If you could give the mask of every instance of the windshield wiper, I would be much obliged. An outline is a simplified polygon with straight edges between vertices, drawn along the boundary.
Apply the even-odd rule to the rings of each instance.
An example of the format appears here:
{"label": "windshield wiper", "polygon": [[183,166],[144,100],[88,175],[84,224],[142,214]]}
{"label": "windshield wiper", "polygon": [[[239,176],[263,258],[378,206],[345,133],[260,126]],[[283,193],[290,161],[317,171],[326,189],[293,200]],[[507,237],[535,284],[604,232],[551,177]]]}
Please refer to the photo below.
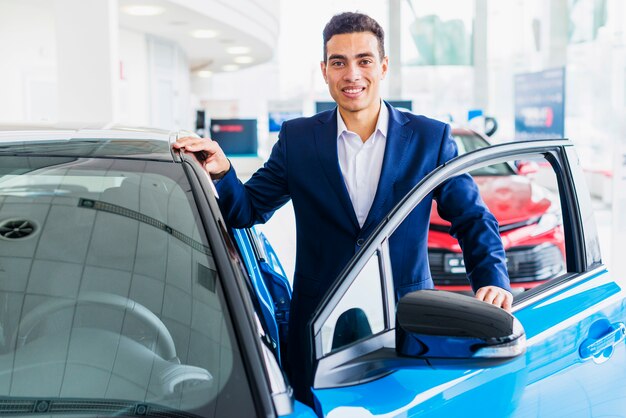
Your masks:
{"label": "windshield wiper", "polygon": [[94,415],[140,417],[169,418],[201,418],[195,414],[150,403],[111,399],[61,398],[51,398],[47,399],[37,398],[0,397],[0,416],[34,415],[41,414],[49,415],[86,413]]}

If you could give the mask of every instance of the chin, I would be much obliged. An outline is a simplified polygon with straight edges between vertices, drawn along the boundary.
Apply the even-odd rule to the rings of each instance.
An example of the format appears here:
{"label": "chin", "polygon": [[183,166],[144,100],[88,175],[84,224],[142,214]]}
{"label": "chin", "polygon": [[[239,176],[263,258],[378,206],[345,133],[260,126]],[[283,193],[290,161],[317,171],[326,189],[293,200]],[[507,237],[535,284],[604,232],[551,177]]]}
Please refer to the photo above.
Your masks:
{"label": "chin", "polygon": [[351,112],[357,112],[366,109],[368,106],[366,104],[353,102],[343,103],[338,103],[338,104],[341,108]]}

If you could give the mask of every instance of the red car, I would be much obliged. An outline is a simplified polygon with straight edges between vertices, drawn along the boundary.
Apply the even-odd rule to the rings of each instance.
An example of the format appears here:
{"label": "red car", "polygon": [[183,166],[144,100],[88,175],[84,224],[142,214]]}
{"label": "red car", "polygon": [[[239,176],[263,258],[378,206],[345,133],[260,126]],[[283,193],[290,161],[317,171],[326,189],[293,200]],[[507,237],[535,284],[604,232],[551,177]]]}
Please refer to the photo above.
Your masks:
{"label": "red car", "polygon": [[[500,232],[506,253],[508,270],[514,294],[532,288],[565,271],[565,247],[558,194],[540,185],[529,174],[540,170],[535,162],[526,162],[515,165],[504,162],[471,173],[479,188],[484,201],[499,222]],[[438,216],[435,202],[433,202],[428,239],[429,260],[432,277],[437,288],[444,290],[463,292],[471,291],[466,275],[461,249],[456,239],[450,236],[448,232],[450,224]],[[478,133],[465,129],[453,129],[452,133],[461,154],[488,146],[489,142]]]}

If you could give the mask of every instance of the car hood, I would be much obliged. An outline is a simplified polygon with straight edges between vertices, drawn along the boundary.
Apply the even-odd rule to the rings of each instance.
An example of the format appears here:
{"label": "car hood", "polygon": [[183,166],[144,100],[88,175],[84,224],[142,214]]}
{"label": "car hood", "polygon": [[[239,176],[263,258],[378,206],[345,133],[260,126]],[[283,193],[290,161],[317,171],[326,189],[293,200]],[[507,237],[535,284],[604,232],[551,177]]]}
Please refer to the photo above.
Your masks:
{"label": "car hood", "polygon": [[[475,176],[474,179],[480,190],[482,198],[501,226],[523,223],[537,219],[547,211],[552,204],[549,191],[530,180],[528,177],[514,175],[512,176]],[[431,214],[431,223],[439,225],[449,225],[449,223],[441,218],[436,211],[436,204],[433,200],[433,206]]]}

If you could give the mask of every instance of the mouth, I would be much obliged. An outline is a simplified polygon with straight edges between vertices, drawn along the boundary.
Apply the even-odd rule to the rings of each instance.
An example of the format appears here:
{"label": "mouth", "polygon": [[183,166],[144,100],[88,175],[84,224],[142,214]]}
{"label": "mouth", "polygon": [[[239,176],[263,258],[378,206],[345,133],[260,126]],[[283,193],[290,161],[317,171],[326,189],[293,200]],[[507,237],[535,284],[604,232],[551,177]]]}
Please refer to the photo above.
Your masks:
{"label": "mouth", "polygon": [[365,87],[361,86],[348,86],[350,87],[345,87],[341,89],[342,93],[346,96],[350,98],[355,98],[365,91]]}

